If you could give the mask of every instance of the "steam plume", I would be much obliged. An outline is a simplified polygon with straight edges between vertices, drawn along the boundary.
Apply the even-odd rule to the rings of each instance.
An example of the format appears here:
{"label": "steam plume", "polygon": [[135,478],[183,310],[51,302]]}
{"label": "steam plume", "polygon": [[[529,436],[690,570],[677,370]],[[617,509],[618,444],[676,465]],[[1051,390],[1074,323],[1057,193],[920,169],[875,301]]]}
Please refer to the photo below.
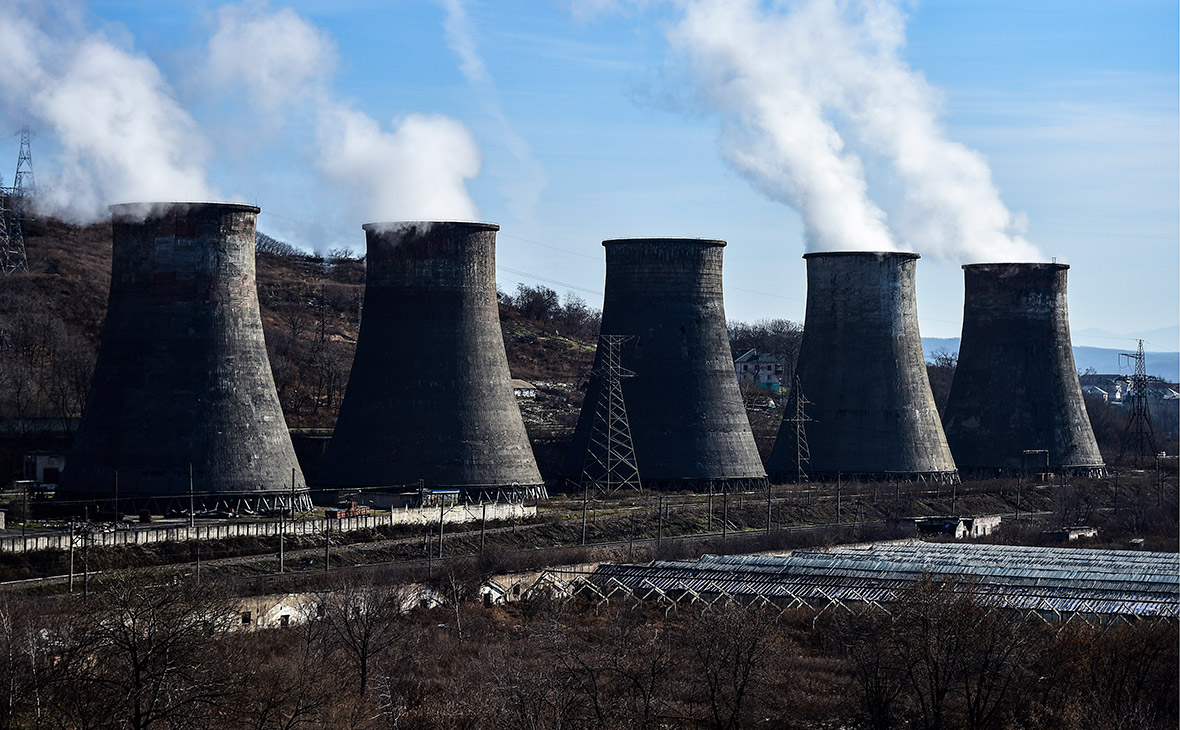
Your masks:
{"label": "steam plume", "polygon": [[40,175],[42,189],[39,204],[45,211],[79,223],[105,216],[108,203],[125,200],[205,200],[213,197],[204,172],[209,150],[193,118],[181,107],[156,65],[102,32],[87,31],[78,19],[80,14],[72,4],[53,2],[43,5],[16,0],[0,16],[0,66],[19,71],[5,74],[2,90],[9,104],[3,121],[14,124],[21,105],[26,105],[32,126],[50,133],[48,142],[60,172],[53,179]]}
{"label": "steam plume", "polygon": [[[1039,252],[1021,234],[1016,220],[1001,201],[984,158],[976,152],[948,139],[942,124],[939,94],[900,55],[905,42],[905,18],[893,0],[808,0],[773,4],[769,9],[755,0],[685,0],[677,4],[683,11],[667,35],[672,48],[686,63],[703,107],[722,114],[721,147],[730,163],[770,198],[791,204],[802,213],[811,250],[867,249],[871,250],[914,249],[948,259],[976,261],[1021,261],[1040,258]],[[891,219],[870,199],[863,163],[864,156],[884,158],[891,166],[904,193]]]}

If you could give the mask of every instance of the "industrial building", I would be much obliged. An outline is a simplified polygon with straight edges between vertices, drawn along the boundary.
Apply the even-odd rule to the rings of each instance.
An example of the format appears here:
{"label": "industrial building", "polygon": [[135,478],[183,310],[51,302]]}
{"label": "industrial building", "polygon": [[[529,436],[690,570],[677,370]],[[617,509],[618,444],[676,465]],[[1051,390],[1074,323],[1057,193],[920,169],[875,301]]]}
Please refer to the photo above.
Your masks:
{"label": "industrial building", "polygon": [[113,256],[109,301],[91,390],[57,492],[59,502],[101,501],[109,510],[116,496],[123,511],[186,509],[247,509],[260,511],[311,507],[274,384],[264,339],[255,280],[255,229],[258,207],[217,203],[146,203],[113,205]]}
{"label": "industrial building", "polygon": [[[787,414],[766,467],[774,481],[795,481],[801,470],[810,479],[852,478],[886,480],[958,481],[957,473],[932,394],[921,347],[915,292],[917,254],[894,252],[832,252],[806,254],[807,272],[806,320],[795,375],[806,403],[804,428],[798,430]],[[805,433],[806,449],[799,442]]]}
{"label": "industrial building", "polygon": [[[741,399],[728,341],[722,289],[722,240],[653,238],[605,240],[606,276],[600,335],[618,337],[622,403],[643,488],[709,490],[766,488],[766,476]],[[562,473],[571,480],[580,481],[593,449],[605,446],[593,434],[609,377],[605,352],[599,347],[581,413]]]}
{"label": "industrial building", "polygon": [[1026,451],[1044,452],[1034,465],[1099,477],[1105,470],[1086,409],[1073,356],[1067,304],[1067,265],[1054,263],[1006,263],[964,265],[965,291],[963,327],[957,366],[944,417],[946,437],[959,471],[982,477],[1014,475],[1026,466]]}
{"label": "industrial building", "polygon": [[324,455],[318,482],[326,488],[401,491],[406,487],[460,491],[463,499],[515,499],[546,496],[515,396],[500,327],[495,278],[495,236],[498,225],[482,223],[416,222],[367,224],[367,267],[364,306],[355,359],[333,437]]}

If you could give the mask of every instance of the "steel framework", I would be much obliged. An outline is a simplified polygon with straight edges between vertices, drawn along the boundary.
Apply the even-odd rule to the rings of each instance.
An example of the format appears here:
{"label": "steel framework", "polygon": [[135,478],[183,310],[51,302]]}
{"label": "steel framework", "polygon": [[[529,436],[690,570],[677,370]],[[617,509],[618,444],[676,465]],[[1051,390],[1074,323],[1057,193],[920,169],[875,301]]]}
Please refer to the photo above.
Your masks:
{"label": "steel framework", "polygon": [[642,485],[631,434],[622,388],[622,380],[635,377],[635,372],[621,366],[621,345],[636,338],[630,335],[601,335],[597,344],[601,355],[600,366],[591,373],[592,377],[598,377],[602,385],[602,393],[597,402],[579,485],[585,491],[591,486],[610,495],[623,487],[641,491]]}
{"label": "steel framework", "polygon": [[1136,353],[1120,353],[1119,357],[1135,363],[1135,371],[1130,380],[1130,390],[1129,397],[1130,417],[1125,429],[1119,454],[1120,461],[1127,451],[1131,451],[1137,461],[1145,461],[1156,454],[1153,428],[1151,424],[1147,395],[1147,379],[1143,342],[1140,338]]}
{"label": "steel framework", "polygon": [[810,453],[806,433],[805,423],[814,420],[806,414],[805,406],[810,404],[802,390],[799,378],[795,376],[784,413],[789,414],[783,421],[794,424],[796,448],[796,483],[801,484],[810,481],[805,467],[810,464]]}

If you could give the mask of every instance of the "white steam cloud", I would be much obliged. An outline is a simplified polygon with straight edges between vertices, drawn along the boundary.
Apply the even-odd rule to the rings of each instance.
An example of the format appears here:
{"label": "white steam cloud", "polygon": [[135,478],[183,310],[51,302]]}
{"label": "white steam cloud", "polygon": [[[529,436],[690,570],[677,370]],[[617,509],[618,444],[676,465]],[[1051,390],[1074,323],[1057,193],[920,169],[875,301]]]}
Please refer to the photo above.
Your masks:
{"label": "white steam cloud", "polygon": [[343,204],[366,221],[415,220],[473,220],[479,213],[464,184],[479,173],[482,159],[473,137],[461,122],[439,115],[409,115],[393,121],[389,129],[334,94],[329,86],[335,62],[335,43],[309,21],[288,8],[273,12],[261,3],[222,7],[208,50],[208,71],[212,79],[228,89],[237,84],[246,89],[251,104],[266,117],[278,122],[298,110],[311,116],[319,151],[315,164],[344,193]]}
{"label": "white steam cloud", "polygon": [[[1003,205],[982,155],[946,137],[938,93],[900,57],[905,41],[905,17],[893,0],[804,0],[766,5],[755,0],[682,0],[676,3],[682,12],[667,34],[672,48],[686,63],[703,107],[722,114],[721,148],[731,164],[769,197],[793,205],[803,216],[810,250],[879,250],[912,249],[952,261],[1023,261],[1043,258],[1037,249],[1023,237],[1019,220]],[[886,159],[903,193],[890,218],[870,197],[864,159]]]}
{"label": "white steam cloud", "polygon": [[214,196],[206,180],[207,145],[192,117],[182,108],[155,63],[102,32],[89,31],[82,26],[77,9],[69,3],[13,1],[0,14],[0,67],[7,69],[0,86],[8,107],[2,121],[12,123],[25,114],[33,127],[50,133],[58,174],[51,179],[40,175],[41,190],[38,203],[44,211],[79,223],[105,216],[109,202],[149,200],[205,200]]}

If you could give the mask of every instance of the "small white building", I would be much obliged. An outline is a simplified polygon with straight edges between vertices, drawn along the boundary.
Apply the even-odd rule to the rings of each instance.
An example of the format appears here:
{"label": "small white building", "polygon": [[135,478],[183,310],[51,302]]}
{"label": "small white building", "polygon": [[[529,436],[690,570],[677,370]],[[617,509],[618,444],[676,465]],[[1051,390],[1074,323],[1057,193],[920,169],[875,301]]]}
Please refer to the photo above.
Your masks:
{"label": "small white building", "polygon": [[536,398],[536,386],[529,382],[521,379],[513,379],[512,383],[514,394],[517,398]]}

